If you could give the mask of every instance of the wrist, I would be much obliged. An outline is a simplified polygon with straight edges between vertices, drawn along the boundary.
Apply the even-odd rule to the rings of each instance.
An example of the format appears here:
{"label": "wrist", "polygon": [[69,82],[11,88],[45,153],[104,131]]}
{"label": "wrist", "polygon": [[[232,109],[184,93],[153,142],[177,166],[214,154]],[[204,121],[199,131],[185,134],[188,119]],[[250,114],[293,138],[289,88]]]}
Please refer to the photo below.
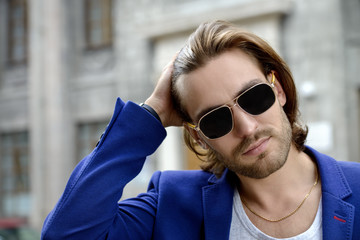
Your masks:
{"label": "wrist", "polygon": [[151,106],[144,103],[143,103],[139,104],[139,105],[152,115],[154,117],[162,124],[162,122],[160,116],[158,114]]}

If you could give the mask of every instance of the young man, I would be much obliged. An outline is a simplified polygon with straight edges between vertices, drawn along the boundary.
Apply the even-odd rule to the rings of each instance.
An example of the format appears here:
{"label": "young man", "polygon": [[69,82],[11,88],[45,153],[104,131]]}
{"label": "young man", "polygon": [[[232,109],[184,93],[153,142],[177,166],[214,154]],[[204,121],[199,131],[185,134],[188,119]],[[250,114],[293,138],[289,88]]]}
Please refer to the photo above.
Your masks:
{"label": "young man", "polygon": [[[360,214],[360,186],[357,182],[357,177],[360,172],[360,164],[351,162],[338,162],[304,145],[307,130],[299,124],[296,91],[291,74],[287,66],[271,47],[258,37],[240,30],[225,22],[217,21],[201,25],[190,37],[186,45],[165,69],[152,95],[140,106],[131,102],[124,103],[119,99],[110,123],[98,145],[91,154],[81,161],[74,171],[60,200],[45,221],[42,234],[42,239],[281,239],[360,239]],[[204,159],[203,171],[175,171],[157,172],[153,176],[147,192],[137,197],[119,202],[124,186],[140,172],[146,157],[155,151],[165,137],[166,126],[184,126],[186,144]]]}

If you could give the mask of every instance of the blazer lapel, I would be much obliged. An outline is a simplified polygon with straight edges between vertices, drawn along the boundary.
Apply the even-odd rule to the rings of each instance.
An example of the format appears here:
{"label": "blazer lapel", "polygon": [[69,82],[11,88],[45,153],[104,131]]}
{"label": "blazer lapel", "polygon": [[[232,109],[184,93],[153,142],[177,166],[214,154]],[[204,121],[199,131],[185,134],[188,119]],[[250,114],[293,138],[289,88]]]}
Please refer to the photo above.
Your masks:
{"label": "blazer lapel", "polygon": [[316,160],[318,165],[322,186],[322,215],[323,239],[352,239],[353,226],[355,214],[355,207],[344,200],[345,198],[350,196],[352,192],[342,170],[336,161],[330,157],[319,153],[313,149],[307,148],[306,152]]}
{"label": "blazer lapel", "polygon": [[355,207],[352,205],[330,194],[323,192],[323,197],[322,195],[323,201],[323,239],[348,239],[346,240],[352,239],[352,233],[354,218]]}
{"label": "blazer lapel", "polygon": [[205,240],[210,240],[229,239],[229,234],[232,216],[233,195],[234,189],[229,177],[228,171],[226,170],[221,178],[217,180],[214,175],[209,180],[209,185],[204,187],[203,188],[203,204],[204,222]]}
{"label": "blazer lapel", "polygon": [[[352,239],[352,235],[355,215],[355,207],[345,201],[346,197],[350,196],[352,192],[340,167],[335,160],[325,155],[319,153],[313,149],[307,147],[306,152],[317,161],[322,184],[322,217],[323,239],[344,239],[348,240]],[[229,235],[232,216],[234,185],[233,175],[230,171],[226,170],[221,178],[217,180],[215,176],[210,177],[208,186],[203,187],[203,204],[204,222],[205,240],[229,239]]]}

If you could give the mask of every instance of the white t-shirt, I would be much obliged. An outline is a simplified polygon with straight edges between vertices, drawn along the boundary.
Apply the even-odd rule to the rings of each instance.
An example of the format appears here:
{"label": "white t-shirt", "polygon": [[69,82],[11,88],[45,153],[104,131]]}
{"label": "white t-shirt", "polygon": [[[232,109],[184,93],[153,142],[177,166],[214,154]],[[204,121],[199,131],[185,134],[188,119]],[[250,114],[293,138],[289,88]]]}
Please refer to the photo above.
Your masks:
{"label": "white t-shirt", "polygon": [[[246,214],[238,192],[236,188],[233,199],[232,219],[229,240],[248,240],[252,239],[261,240],[276,240],[279,238],[275,238],[268,235],[259,230],[250,220]],[[288,238],[281,238],[288,240],[322,240],[322,205],[320,199],[318,210],[314,221],[308,230],[296,236]]]}

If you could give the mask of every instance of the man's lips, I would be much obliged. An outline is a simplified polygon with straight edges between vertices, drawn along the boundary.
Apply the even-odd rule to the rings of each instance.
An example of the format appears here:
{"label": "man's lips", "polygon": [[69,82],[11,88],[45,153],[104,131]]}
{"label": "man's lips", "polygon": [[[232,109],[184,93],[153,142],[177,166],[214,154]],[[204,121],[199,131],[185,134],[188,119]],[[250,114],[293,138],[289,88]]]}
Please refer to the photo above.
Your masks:
{"label": "man's lips", "polygon": [[260,154],[261,153],[265,151],[269,142],[270,138],[271,137],[266,137],[261,139],[260,139],[254,143],[249,146],[244,152],[243,155],[251,156]]}

